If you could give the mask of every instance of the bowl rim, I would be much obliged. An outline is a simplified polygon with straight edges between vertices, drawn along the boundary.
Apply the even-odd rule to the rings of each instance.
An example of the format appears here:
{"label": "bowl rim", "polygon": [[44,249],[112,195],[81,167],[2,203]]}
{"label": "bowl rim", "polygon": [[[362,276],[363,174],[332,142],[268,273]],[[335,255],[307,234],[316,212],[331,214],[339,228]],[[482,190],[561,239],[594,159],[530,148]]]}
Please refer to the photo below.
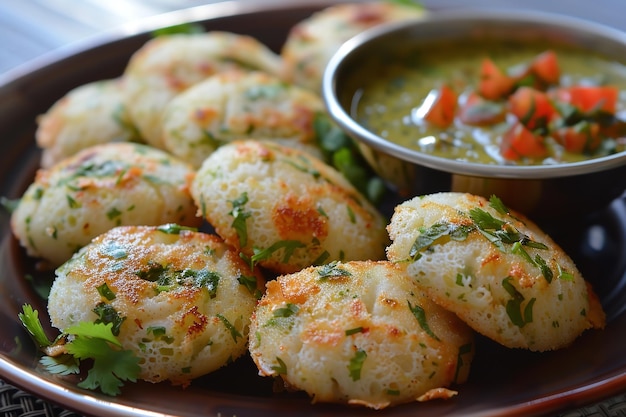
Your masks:
{"label": "bowl rim", "polygon": [[435,24],[445,25],[457,22],[523,23],[542,27],[561,28],[573,33],[578,33],[622,44],[626,53],[626,33],[606,25],[575,17],[556,13],[521,9],[504,10],[484,9],[477,7],[460,10],[450,10],[434,11],[420,18],[383,24],[360,33],[342,44],[329,60],[322,77],[322,97],[330,117],[352,138],[374,149],[408,162],[448,173],[481,177],[520,179],[545,179],[588,174],[611,169],[626,165],[626,151],[582,161],[556,164],[536,165],[498,165],[461,161],[432,155],[408,148],[378,136],[361,125],[349,114],[339,100],[337,77],[345,62],[377,39],[407,30]]}

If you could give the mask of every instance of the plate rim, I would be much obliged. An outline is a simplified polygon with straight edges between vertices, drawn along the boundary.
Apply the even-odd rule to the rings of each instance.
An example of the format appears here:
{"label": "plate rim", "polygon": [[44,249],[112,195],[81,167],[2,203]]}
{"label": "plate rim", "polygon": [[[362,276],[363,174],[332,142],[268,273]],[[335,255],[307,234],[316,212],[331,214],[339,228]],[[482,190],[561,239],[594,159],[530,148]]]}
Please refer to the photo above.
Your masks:
{"label": "plate rim", "polygon": [[[18,82],[26,76],[31,76],[49,65],[60,62],[82,52],[132,36],[144,34],[158,28],[191,21],[207,21],[247,13],[266,12],[287,7],[315,8],[340,3],[335,0],[309,0],[301,2],[295,2],[287,0],[265,0],[261,2],[251,2],[240,0],[228,0],[222,2],[202,5],[161,14],[123,25],[72,43],[33,59],[0,75],[0,89]],[[70,389],[43,376],[32,369],[26,369],[0,351],[0,377],[29,393],[68,409],[100,416],[151,416],[174,417],[177,415],[141,409],[121,403],[100,394],[79,389]],[[466,416],[527,415],[531,413],[543,413],[557,410],[565,405],[583,405],[608,398],[626,389],[626,373],[623,372],[592,384],[571,388],[531,401],[482,412],[470,413]],[[8,244],[6,235],[1,245]]]}

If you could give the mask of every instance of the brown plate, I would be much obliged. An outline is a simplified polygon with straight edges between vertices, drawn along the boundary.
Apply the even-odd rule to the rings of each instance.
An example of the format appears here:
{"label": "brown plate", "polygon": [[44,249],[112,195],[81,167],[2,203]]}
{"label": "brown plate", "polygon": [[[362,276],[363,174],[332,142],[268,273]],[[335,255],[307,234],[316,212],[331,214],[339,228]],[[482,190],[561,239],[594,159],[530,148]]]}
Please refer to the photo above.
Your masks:
{"label": "brown plate", "polygon": [[[138,383],[125,385],[122,396],[113,398],[77,388],[75,379],[54,377],[37,369],[37,351],[16,317],[25,302],[39,310],[43,322],[47,322],[45,302],[39,297],[26,277],[49,280],[51,275],[41,275],[35,269],[35,261],[25,256],[9,230],[9,215],[2,210],[0,219],[0,377],[36,395],[81,413],[102,416],[239,416],[324,416],[328,415],[455,416],[535,415],[570,409],[626,391],[626,227],[626,201],[622,199],[586,219],[572,218],[565,227],[543,226],[572,256],[600,296],[608,315],[608,325],[604,331],[588,331],[567,349],[541,354],[507,349],[478,337],[477,354],[469,382],[459,388],[459,395],[451,400],[402,405],[379,412],[337,405],[312,404],[304,394],[273,394],[271,379],[259,377],[253,363],[247,356],[210,375],[197,379],[185,390],[165,384]],[[225,30],[253,35],[278,52],[290,27],[316,10],[333,2],[320,0],[303,2],[220,3],[168,14],[65,50],[56,52],[0,77],[0,196],[18,199],[31,181],[38,164],[39,152],[34,143],[35,118],[70,89],[87,82],[119,75],[132,53],[147,40],[152,29],[184,22],[200,22],[209,30]]]}

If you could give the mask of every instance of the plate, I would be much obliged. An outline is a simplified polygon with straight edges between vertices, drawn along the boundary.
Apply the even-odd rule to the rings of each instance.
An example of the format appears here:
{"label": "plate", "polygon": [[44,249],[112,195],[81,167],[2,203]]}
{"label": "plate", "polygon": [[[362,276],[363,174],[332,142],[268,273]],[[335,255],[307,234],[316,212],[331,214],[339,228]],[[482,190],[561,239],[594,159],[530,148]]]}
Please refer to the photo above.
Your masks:
{"label": "plate", "polygon": [[[608,316],[606,330],[585,332],[571,347],[554,352],[538,353],[507,349],[479,336],[475,362],[468,382],[459,387],[459,395],[451,400],[400,405],[375,414],[389,416],[456,416],[537,415],[576,407],[626,391],[626,209],[626,196],[589,217],[568,219],[560,226],[542,225],[574,259],[600,296]],[[271,379],[259,377],[253,363],[247,356],[214,373],[198,379],[185,389],[159,384],[139,383],[126,385],[121,396],[113,398],[77,388],[75,379],[52,376],[37,369],[37,351],[16,317],[25,302],[39,310],[42,322],[47,323],[45,303],[37,294],[27,277],[37,280],[52,278],[38,271],[34,260],[27,258],[9,231],[9,215],[2,210],[0,217],[0,368],[0,377],[29,392],[82,414],[105,416],[282,416],[293,415],[320,416],[333,415],[354,416],[373,415],[373,411],[361,408],[324,404],[312,404],[306,395],[299,393],[274,393]],[[147,41],[151,30],[184,22],[200,22],[209,30],[225,30],[252,35],[275,50],[279,50],[291,26],[332,1],[276,2],[252,3],[224,2],[166,14],[49,55],[5,75],[0,80],[0,196],[17,199],[30,183],[38,166],[39,152],[34,143],[35,118],[70,89],[87,82],[119,75],[132,53]]]}

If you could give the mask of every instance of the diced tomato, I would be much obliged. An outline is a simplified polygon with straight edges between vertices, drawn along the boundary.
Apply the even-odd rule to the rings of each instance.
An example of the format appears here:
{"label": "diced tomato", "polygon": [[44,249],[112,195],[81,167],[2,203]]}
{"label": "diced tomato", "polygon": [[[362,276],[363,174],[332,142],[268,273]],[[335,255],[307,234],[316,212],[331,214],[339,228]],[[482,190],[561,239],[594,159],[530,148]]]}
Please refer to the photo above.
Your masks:
{"label": "diced tomato", "polygon": [[504,133],[500,147],[501,155],[505,158],[511,160],[517,160],[523,157],[534,158],[541,158],[547,156],[547,149],[544,143],[544,137],[534,134],[520,122],[516,122]]}
{"label": "diced tomato", "polygon": [[529,69],[538,78],[548,85],[553,84],[558,84],[560,79],[560,70],[557,57],[555,52],[551,50],[548,50],[536,56],[531,63]]}
{"label": "diced tomato", "polygon": [[559,128],[552,132],[552,135],[556,141],[563,145],[566,150],[573,153],[591,152],[598,148],[602,141],[601,129],[598,123],[584,121],[572,126],[567,126]]}
{"label": "diced tomato", "polygon": [[482,62],[478,91],[480,95],[489,100],[497,100],[503,98],[509,94],[513,88],[514,84],[514,80],[506,74],[489,58],[485,58]]}
{"label": "diced tomato", "polygon": [[559,88],[552,93],[555,99],[571,104],[583,112],[586,113],[597,111],[602,111],[611,114],[615,114],[618,97],[618,89],[613,86],[587,86],[577,85],[575,86]]}
{"label": "diced tomato", "polygon": [[532,131],[540,127],[544,127],[557,115],[557,111],[552,105],[550,99],[545,93],[530,87],[520,87],[509,97],[508,102],[509,111],[522,123]]}
{"label": "diced tomato", "polygon": [[454,120],[457,102],[457,95],[452,89],[445,85],[439,88],[431,90],[421,106],[416,111],[417,116],[440,128],[447,128]]}
{"label": "diced tomato", "polygon": [[479,126],[486,126],[502,122],[506,117],[505,107],[502,103],[488,100],[472,91],[460,105],[458,116],[461,122],[468,125]]}

